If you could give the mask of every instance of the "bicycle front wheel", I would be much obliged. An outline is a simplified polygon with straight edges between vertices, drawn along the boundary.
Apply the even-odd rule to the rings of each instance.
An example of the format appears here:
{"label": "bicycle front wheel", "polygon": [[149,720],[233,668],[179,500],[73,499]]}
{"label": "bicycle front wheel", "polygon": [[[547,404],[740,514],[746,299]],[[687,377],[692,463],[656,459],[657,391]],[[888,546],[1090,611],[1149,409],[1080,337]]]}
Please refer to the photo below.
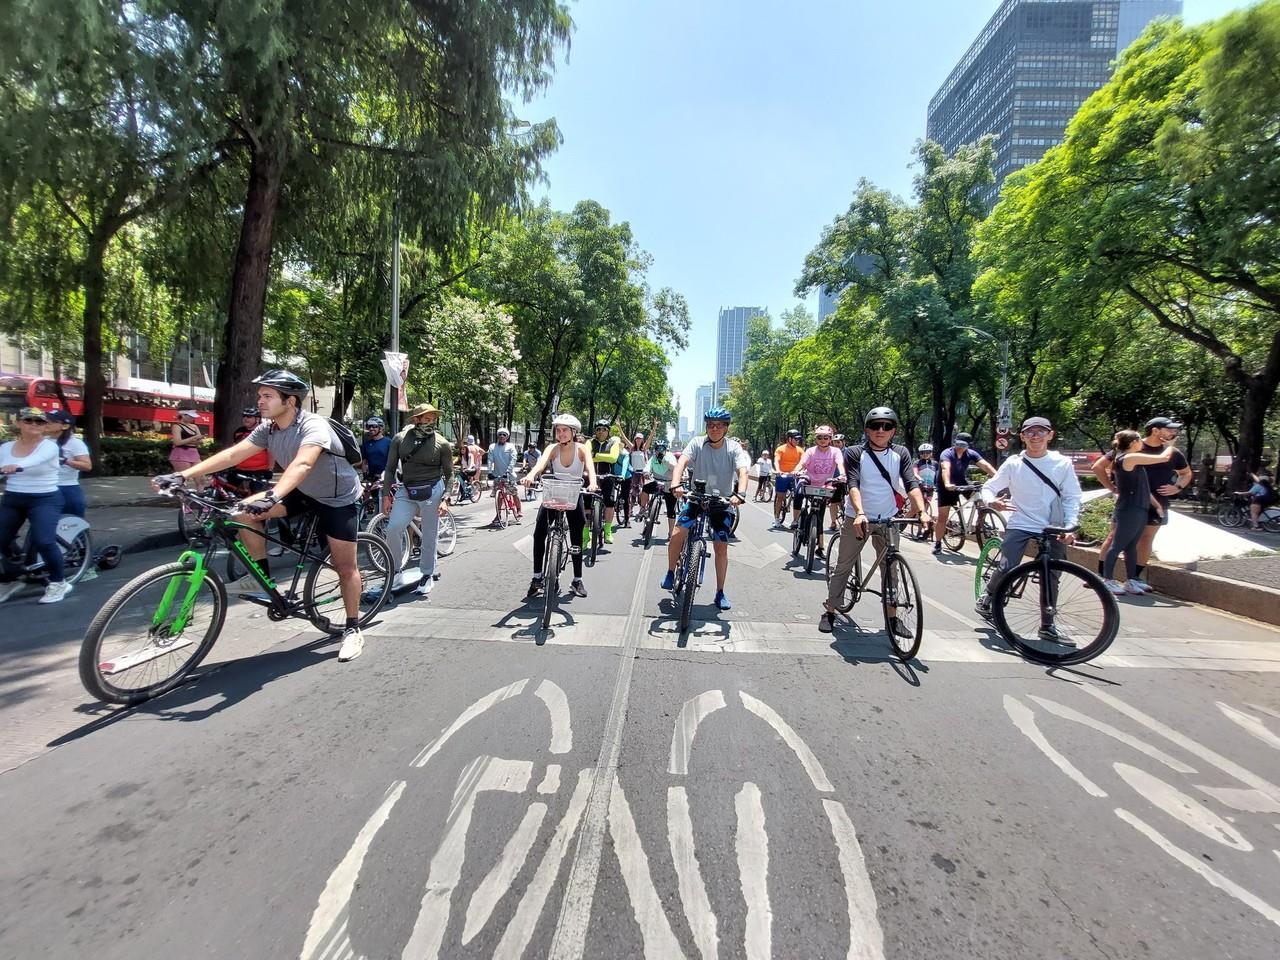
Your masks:
{"label": "bicycle front wheel", "polygon": [[980,599],[987,590],[988,584],[1002,560],[1002,555],[1001,551],[1002,541],[998,538],[993,537],[986,540],[980,552],[975,573],[975,599]]}
{"label": "bicycle front wheel", "polygon": [[457,541],[457,528],[453,515],[450,513],[438,518],[437,547],[437,556],[441,557],[448,556],[454,551]]}
{"label": "bicycle front wheel", "polygon": [[822,521],[822,513],[820,509],[814,511],[807,519],[808,530],[807,535],[806,561],[805,566],[806,573],[812,573],[817,543]]}
{"label": "bicycle front wheel", "polygon": [[686,569],[682,571],[684,576],[683,588],[680,593],[679,630],[683,635],[689,628],[694,598],[698,585],[701,560],[698,550],[686,550],[687,560]]}
{"label": "bicycle front wheel", "polygon": [[885,625],[895,656],[903,662],[910,661],[918,652],[923,638],[923,602],[916,578],[902,555],[894,555],[886,560],[882,568],[882,588]]}
{"label": "bicycle front wheel", "polygon": [[660,495],[655,494],[650,501],[649,508],[646,512],[645,521],[643,531],[643,543],[646,548],[651,545],[653,532],[663,501]]}
{"label": "bicycle front wheel", "polygon": [[1219,506],[1217,517],[1219,523],[1226,527],[1231,528],[1240,526],[1243,521],[1244,514],[1239,505],[1233,502],[1229,502]]}
{"label": "bicycle front wheel", "polygon": [[79,654],[79,678],[89,694],[107,703],[135,704],[164,693],[179,684],[207,655],[223,626],[228,603],[224,585],[211,570],[194,579],[191,568],[179,561],[145,571],[119,589],[91,621]]}
{"label": "bicycle front wheel", "polygon": [[558,599],[559,587],[559,576],[566,546],[563,536],[554,533],[549,536],[545,550],[543,570],[543,608],[541,618],[542,629],[547,630]]}
{"label": "bicycle front wheel", "polygon": [[[358,625],[362,627],[368,624],[390,596],[392,575],[390,549],[383,539],[372,534],[362,532],[357,534],[356,549],[356,565],[359,576]],[[317,628],[333,635],[342,634],[346,624],[345,606],[341,591],[341,579],[327,554],[322,561],[314,562],[307,575],[303,590],[304,609],[307,617]]]}
{"label": "bicycle front wheel", "polygon": [[1007,521],[1002,512],[994,511],[983,511],[980,519],[978,541],[984,544],[991,538],[1002,538],[1007,530]]}
{"label": "bicycle front wheel", "polygon": [[964,517],[959,504],[949,514],[946,526],[943,532],[943,542],[950,549],[954,551],[960,551],[965,541],[965,534]]}
{"label": "bicycle front wheel", "polygon": [[592,497],[590,516],[590,545],[587,558],[588,566],[594,567],[603,534],[603,523],[602,519],[603,509],[600,497]]}
{"label": "bicycle front wheel", "polygon": [[996,625],[1003,637],[1027,659],[1037,663],[1066,665],[1085,662],[1098,656],[1110,646],[1118,631],[1120,616],[1118,605],[1100,577],[1079,565],[1058,559],[1049,559],[1050,582],[1044,583],[1041,558],[1018,564],[1004,576],[996,588],[991,605]]}

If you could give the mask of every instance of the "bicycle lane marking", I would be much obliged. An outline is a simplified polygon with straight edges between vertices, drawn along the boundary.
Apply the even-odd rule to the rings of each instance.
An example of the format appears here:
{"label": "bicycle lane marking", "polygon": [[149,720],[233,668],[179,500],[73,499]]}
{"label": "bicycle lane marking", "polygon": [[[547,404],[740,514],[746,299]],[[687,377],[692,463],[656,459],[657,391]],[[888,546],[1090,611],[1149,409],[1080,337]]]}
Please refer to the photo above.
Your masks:
{"label": "bicycle lane marking", "polygon": [[621,660],[599,755],[591,777],[591,785],[583,821],[563,897],[559,916],[548,955],[553,960],[582,960],[595,890],[598,879],[603,842],[615,780],[636,654],[645,631],[643,620],[644,598],[654,551],[646,550],[643,554],[629,609],[620,650]]}

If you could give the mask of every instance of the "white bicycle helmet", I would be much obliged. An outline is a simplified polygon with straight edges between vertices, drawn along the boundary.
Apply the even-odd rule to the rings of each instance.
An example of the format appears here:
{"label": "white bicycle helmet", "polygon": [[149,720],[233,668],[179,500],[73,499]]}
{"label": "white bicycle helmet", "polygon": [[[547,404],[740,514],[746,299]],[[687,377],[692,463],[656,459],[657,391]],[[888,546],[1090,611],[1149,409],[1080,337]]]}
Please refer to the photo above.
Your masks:
{"label": "white bicycle helmet", "polygon": [[581,422],[574,415],[562,413],[556,416],[553,420],[551,426],[554,428],[562,425],[570,427],[575,433],[580,432],[582,428]]}
{"label": "white bicycle helmet", "polygon": [[921,444],[918,449],[918,453],[932,453],[934,448],[931,443],[926,442]]}

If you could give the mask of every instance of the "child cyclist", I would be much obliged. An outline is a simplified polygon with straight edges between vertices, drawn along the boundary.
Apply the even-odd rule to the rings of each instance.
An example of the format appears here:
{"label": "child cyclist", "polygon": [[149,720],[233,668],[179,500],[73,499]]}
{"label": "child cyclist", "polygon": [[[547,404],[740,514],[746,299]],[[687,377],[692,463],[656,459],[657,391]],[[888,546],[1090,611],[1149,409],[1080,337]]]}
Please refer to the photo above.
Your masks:
{"label": "child cyclist", "polygon": [[[548,446],[532,469],[521,482],[530,488],[545,472],[550,479],[582,482],[585,476],[587,482],[586,489],[594,494],[599,488],[592,458],[586,447],[575,439],[581,428],[581,422],[571,414],[560,414],[553,419],[552,424],[555,442]],[[573,568],[572,592],[579,597],[586,597],[587,593],[582,578],[582,549],[585,515],[580,497],[577,506],[565,513],[570,530],[569,547]],[[532,599],[542,591],[544,579],[543,563],[549,521],[548,508],[540,507],[534,533],[533,576],[524,599]]]}

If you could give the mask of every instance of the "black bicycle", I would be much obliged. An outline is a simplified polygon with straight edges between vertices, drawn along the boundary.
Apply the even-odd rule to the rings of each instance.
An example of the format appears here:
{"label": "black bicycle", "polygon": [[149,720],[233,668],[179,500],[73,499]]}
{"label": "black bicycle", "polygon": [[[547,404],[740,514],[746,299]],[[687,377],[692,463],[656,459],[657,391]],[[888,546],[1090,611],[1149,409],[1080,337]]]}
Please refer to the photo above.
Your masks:
{"label": "black bicycle", "polygon": [[802,551],[806,551],[805,571],[812,574],[816,552],[828,506],[835,493],[831,487],[810,485],[806,484],[799,495],[800,503],[800,518],[793,534],[792,557],[798,557]]}
{"label": "black bicycle", "polygon": [[603,537],[603,517],[604,513],[603,496],[600,492],[583,491],[583,503],[586,513],[587,530],[590,538],[589,545],[584,559],[588,567],[594,567]]}
{"label": "black bicycle", "polygon": [[[263,572],[237,537],[240,530],[253,528],[234,519],[231,509],[178,486],[168,491],[194,507],[204,526],[201,543],[185,550],[176,561],[153,568],[132,579],[113,594],[89,625],[79,656],[79,676],[88,693],[108,703],[135,704],[167,692],[179,684],[208,654],[223,629],[228,601],[226,585],[215,569],[214,558],[221,547],[235,553],[258,585],[261,594],[240,594],[240,599],[265,607],[270,621],[303,617],[327,634],[340,635],[346,626],[340,580],[314,515],[304,517],[299,541],[287,543],[264,533],[264,538],[298,556],[288,588],[282,594],[276,581]],[[359,626],[369,623],[391,593],[391,552],[383,539],[362,531],[356,535],[357,566],[360,575]]]}
{"label": "black bicycle", "polygon": [[664,508],[667,489],[667,483],[657,480],[654,493],[650,495],[648,505],[644,512],[643,541],[645,548],[649,547],[652,541],[653,531]]}
{"label": "black bicycle", "polygon": [[[878,527],[885,537],[886,549],[863,575],[861,553],[857,558],[853,569],[836,606],[839,612],[848,613],[866,592],[881,597],[886,631],[895,655],[904,663],[918,654],[923,635],[923,602],[917,580],[898,547],[901,528],[912,523],[914,518],[896,517],[879,523],[868,522],[865,535],[869,538]],[[834,574],[840,539],[843,534],[838,533],[831,539],[826,574],[828,585]],[[876,570],[880,570],[880,590],[871,589],[870,584]]]}
{"label": "black bicycle", "polygon": [[991,614],[1001,635],[1028,660],[1042,664],[1063,665],[1082,663],[1097,657],[1109,647],[1117,635],[1121,615],[1116,600],[1096,573],[1069,561],[1051,557],[1051,544],[1057,537],[1074,532],[1076,528],[1046,527],[1037,537],[1039,555],[1014,567],[1006,573],[996,575],[990,596]]}
{"label": "black bicycle", "polygon": [[560,579],[564,572],[570,555],[570,533],[565,512],[576,509],[581,496],[587,495],[578,481],[547,478],[543,480],[543,501],[541,509],[549,510],[547,537],[543,559],[543,604],[541,616],[542,630],[548,629],[559,595]]}
{"label": "black bicycle", "polygon": [[685,493],[685,500],[699,507],[674,572],[674,589],[679,611],[679,629],[682,634],[688,630],[696,591],[703,581],[708,553],[706,527],[708,514],[712,506],[721,504],[732,510],[732,504],[728,498],[715,494],[706,494],[704,481],[693,481],[693,487]]}

